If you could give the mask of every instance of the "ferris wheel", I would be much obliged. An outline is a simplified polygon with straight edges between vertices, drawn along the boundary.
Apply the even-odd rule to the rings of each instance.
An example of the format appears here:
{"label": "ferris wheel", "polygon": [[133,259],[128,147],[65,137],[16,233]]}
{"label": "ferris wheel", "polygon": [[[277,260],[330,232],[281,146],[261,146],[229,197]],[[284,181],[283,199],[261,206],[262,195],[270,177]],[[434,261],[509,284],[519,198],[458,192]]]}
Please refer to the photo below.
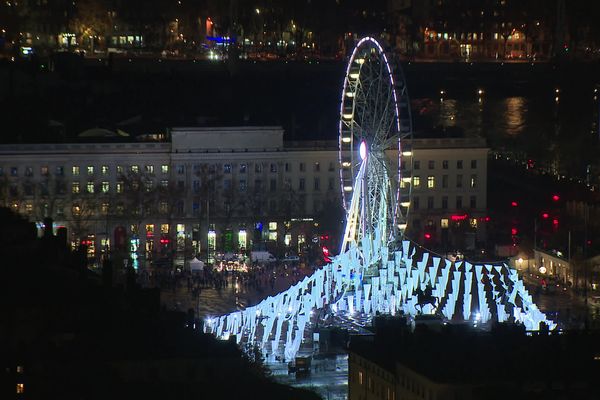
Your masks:
{"label": "ferris wheel", "polygon": [[353,51],[347,66],[341,99],[339,129],[339,153],[340,177],[343,205],[347,213],[347,223],[341,251],[347,250],[351,245],[360,243],[364,237],[379,237],[383,246],[403,236],[407,221],[411,193],[412,149],[412,126],[409,100],[405,80],[399,65],[393,67],[381,44],[373,37],[365,37],[359,41]]}

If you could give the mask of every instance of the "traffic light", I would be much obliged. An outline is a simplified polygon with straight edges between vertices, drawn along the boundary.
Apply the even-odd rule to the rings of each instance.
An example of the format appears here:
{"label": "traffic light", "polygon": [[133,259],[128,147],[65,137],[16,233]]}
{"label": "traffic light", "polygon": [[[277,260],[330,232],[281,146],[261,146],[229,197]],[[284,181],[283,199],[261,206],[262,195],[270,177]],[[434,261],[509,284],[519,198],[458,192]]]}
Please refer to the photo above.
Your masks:
{"label": "traffic light", "polygon": [[514,227],[512,228],[511,229],[511,234],[512,236],[516,236],[518,233],[518,229]]}
{"label": "traffic light", "polygon": [[431,240],[432,236],[430,233],[426,233],[425,232],[424,237],[426,240]]}
{"label": "traffic light", "polygon": [[549,218],[549,214],[547,213],[542,213],[542,218],[547,219]]}
{"label": "traffic light", "polygon": [[560,196],[558,194],[554,194],[552,197],[552,200],[556,202],[560,200]]}
{"label": "traffic light", "polygon": [[512,207],[516,207],[518,206],[518,202],[516,201],[512,201],[511,204]]}

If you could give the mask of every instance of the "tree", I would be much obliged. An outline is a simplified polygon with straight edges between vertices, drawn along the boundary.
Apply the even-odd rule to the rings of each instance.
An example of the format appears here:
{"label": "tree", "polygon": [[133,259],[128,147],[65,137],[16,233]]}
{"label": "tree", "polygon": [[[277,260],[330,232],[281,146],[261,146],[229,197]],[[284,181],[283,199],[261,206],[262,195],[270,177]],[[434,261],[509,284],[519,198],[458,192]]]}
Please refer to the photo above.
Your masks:
{"label": "tree", "polygon": [[71,23],[74,31],[78,34],[78,43],[82,44],[89,40],[95,38],[103,39],[111,29],[111,20],[109,16],[109,8],[106,0],[79,0],[76,4],[77,10],[74,18]]}

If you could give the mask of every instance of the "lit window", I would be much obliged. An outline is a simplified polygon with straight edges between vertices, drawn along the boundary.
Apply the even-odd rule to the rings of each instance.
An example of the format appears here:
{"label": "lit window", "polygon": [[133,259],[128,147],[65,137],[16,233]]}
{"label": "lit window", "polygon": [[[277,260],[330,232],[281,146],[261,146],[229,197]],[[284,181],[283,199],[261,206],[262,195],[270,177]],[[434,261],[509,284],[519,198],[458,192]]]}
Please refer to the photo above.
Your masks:
{"label": "lit window", "polygon": [[124,169],[123,166],[119,165],[118,166],[117,164],[116,169],[117,174],[122,174],[124,173]]}
{"label": "lit window", "polygon": [[169,182],[168,180],[161,180],[161,187],[166,189],[167,187],[168,189]]}
{"label": "lit window", "polygon": [[19,394],[23,394],[24,392],[24,384],[22,383],[17,383],[16,386],[16,393]]}
{"label": "lit window", "polygon": [[477,228],[477,219],[475,218],[471,218],[470,221],[470,226],[473,228]]}
{"label": "lit window", "polygon": [[228,174],[230,174],[232,171],[232,165],[230,164],[224,164],[223,167],[223,173]]}
{"label": "lit window", "polygon": [[446,218],[442,218],[441,221],[441,228],[448,228],[449,226],[449,220]]}
{"label": "lit window", "polygon": [[147,224],[146,227],[146,233],[149,234],[153,234],[154,232],[154,224]]}
{"label": "lit window", "polygon": [[120,181],[116,183],[116,192],[119,193],[123,193],[123,189],[124,183],[121,181]]}
{"label": "lit window", "polygon": [[90,194],[94,193],[94,182],[92,181],[88,181],[86,187],[87,193],[91,193]]}
{"label": "lit window", "polygon": [[89,175],[93,175],[94,173],[94,166],[87,166],[87,174]]}
{"label": "lit window", "polygon": [[247,172],[247,164],[245,163],[243,163],[239,165],[239,173],[244,174]]}
{"label": "lit window", "polygon": [[363,373],[364,372],[360,371],[358,373],[359,384],[362,385],[364,384],[364,380]]}
{"label": "lit window", "polygon": [[427,186],[430,190],[431,189],[435,187],[435,177],[433,176],[428,176],[427,181]]}
{"label": "lit window", "polygon": [[146,180],[144,187],[146,192],[151,192],[153,188],[153,181],[149,180],[147,182]]}
{"label": "lit window", "polygon": [[108,175],[109,173],[109,167],[106,165],[102,165],[101,168],[101,174],[104,175]]}
{"label": "lit window", "polygon": [[320,170],[320,164],[319,162],[315,162],[314,166],[314,170],[315,172],[319,172]]}
{"label": "lit window", "polygon": [[159,204],[159,212],[163,214],[166,214],[168,211],[168,203],[165,201],[161,201]]}
{"label": "lit window", "polygon": [[109,203],[107,202],[103,202],[101,205],[101,213],[105,215],[107,215],[109,211]]}
{"label": "lit window", "polygon": [[416,187],[420,187],[420,177],[418,176],[414,176],[413,179],[413,187],[418,188]]}
{"label": "lit window", "polygon": [[40,168],[40,172],[42,176],[48,176],[49,174],[49,170],[48,166],[43,166]]}
{"label": "lit window", "polygon": [[81,213],[81,206],[77,203],[73,203],[72,208],[72,214],[75,216],[79,216]]}
{"label": "lit window", "polygon": [[152,165],[145,165],[145,172],[149,174],[153,174],[154,172],[154,166]]}
{"label": "lit window", "polygon": [[25,207],[27,214],[31,214],[33,210],[33,204],[29,202],[27,202]]}
{"label": "lit window", "polygon": [[278,240],[277,239],[277,232],[269,232],[268,236],[269,240],[274,241]]}
{"label": "lit window", "polygon": [[73,166],[72,169],[72,175],[75,176],[79,176],[80,174],[80,167],[78,166]]}
{"label": "lit window", "polygon": [[161,233],[164,234],[168,234],[169,232],[169,224],[161,224]]}
{"label": "lit window", "polygon": [[24,371],[24,367],[20,365],[18,367],[17,365],[16,371],[17,373],[22,374]]}
{"label": "lit window", "polygon": [[163,174],[167,174],[169,171],[169,166],[167,165],[161,165],[161,171]]}
{"label": "lit window", "polygon": [[131,172],[135,173],[139,173],[139,166],[137,165],[132,165],[130,168]]}
{"label": "lit window", "polygon": [[277,229],[277,222],[269,222],[269,230],[272,231],[276,231]]}
{"label": "lit window", "polygon": [[73,194],[77,194],[80,193],[80,182],[72,182],[72,192]]}
{"label": "lit window", "polygon": [[477,175],[471,175],[470,183],[470,187],[472,188],[476,188],[477,186]]}
{"label": "lit window", "polygon": [[109,183],[108,181],[104,181],[101,183],[101,187],[102,193],[108,193],[109,191]]}

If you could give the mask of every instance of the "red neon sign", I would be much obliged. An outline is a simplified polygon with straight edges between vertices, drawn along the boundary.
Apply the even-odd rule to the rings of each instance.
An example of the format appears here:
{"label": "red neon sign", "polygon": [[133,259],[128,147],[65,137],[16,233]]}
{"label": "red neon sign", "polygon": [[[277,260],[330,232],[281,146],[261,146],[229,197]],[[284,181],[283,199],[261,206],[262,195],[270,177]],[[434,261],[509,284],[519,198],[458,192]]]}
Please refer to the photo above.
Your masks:
{"label": "red neon sign", "polygon": [[466,220],[468,216],[469,215],[465,214],[463,215],[451,215],[451,217],[450,217],[452,221],[459,221]]}

